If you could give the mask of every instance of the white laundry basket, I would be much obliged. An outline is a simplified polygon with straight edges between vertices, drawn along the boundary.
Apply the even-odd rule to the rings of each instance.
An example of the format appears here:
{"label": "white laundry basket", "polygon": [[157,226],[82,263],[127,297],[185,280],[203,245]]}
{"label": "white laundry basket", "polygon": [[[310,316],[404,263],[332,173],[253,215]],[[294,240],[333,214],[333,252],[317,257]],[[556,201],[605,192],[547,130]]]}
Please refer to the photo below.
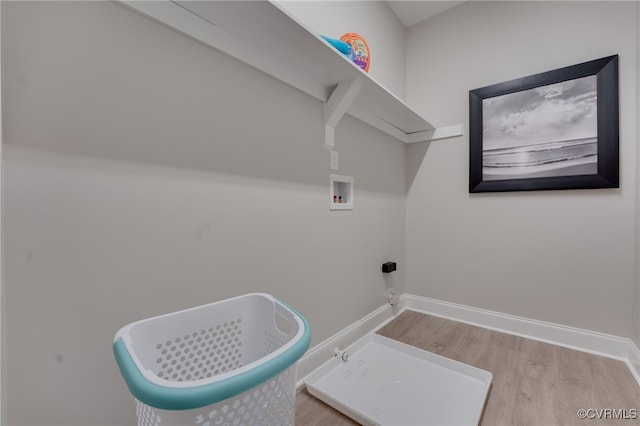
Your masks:
{"label": "white laundry basket", "polygon": [[261,293],[253,293],[177,312],[146,319],[128,325],[117,331],[113,346],[115,357],[123,377],[136,401],[138,426],[189,425],[214,426],[286,425],[294,423],[295,403],[296,362],[308,349],[310,342],[310,328],[306,320],[292,308],[270,295]]}

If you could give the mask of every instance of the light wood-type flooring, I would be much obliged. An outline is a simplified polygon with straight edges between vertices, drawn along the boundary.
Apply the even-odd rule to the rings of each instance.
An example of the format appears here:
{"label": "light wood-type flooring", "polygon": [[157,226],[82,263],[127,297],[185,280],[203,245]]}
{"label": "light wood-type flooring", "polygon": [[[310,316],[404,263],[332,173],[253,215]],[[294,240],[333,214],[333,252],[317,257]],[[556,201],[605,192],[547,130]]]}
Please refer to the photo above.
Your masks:
{"label": "light wood-type flooring", "polygon": [[[578,425],[585,426],[608,425],[625,426],[640,425],[640,387],[627,367],[623,362],[474,326],[412,311],[406,311],[377,332],[382,335],[491,372],[493,378],[480,424],[484,426],[514,426],[526,425],[537,426]],[[296,394],[296,425],[353,425],[357,423],[310,395],[303,386]],[[590,418],[580,419],[577,412],[585,408]]]}

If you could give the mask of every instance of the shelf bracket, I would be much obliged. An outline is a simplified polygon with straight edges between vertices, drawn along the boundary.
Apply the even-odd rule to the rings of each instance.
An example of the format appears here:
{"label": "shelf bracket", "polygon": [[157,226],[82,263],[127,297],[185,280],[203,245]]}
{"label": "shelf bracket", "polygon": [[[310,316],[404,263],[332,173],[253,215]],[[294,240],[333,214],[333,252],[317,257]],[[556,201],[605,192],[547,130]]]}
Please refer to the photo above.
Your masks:
{"label": "shelf bracket", "polygon": [[464,133],[464,128],[462,124],[441,127],[426,131],[422,131],[408,134],[404,140],[404,142],[409,144],[413,143],[438,140],[462,136]]}
{"label": "shelf bracket", "polygon": [[332,149],[335,145],[335,128],[344,115],[358,95],[364,86],[364,81],[357,78],[350,81],[342,82],[338,85],[323,106],[323,111],[325,130],[325,148]]}

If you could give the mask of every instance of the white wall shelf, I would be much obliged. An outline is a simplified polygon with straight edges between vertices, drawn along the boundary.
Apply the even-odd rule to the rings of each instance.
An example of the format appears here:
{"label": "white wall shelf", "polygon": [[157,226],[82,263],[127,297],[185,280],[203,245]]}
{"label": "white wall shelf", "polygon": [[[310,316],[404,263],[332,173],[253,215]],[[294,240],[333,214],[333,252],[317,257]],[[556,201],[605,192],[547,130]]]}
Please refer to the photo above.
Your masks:
{"label": "white wall shelf", "polygon": [[421,142],[458,136],[463,134],[463,124],[436,128],[347,58],[340,54],[318,35],[313,33],[273,1],[140,1],[120,0],[124,5],[254,67],[304,92],[325,103],[324,114],[326,134],[325,145],[332,148],[334,130],[341,117],[346,113],[406,143]]}

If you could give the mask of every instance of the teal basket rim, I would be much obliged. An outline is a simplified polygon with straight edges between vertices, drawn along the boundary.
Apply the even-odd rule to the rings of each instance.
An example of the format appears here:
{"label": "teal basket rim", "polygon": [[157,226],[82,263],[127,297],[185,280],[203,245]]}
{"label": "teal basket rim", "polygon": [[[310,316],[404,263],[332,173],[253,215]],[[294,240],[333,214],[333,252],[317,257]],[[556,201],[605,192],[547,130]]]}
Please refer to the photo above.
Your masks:
{"label": "teal basket rim", "polygon": [[302,320],[304,331],[301,337],[288,349],[281,354],[251,369],[216,382],[188,387],[170,387],[158,385],[145,378],[136,365],[130,354],[124,341],[119,337],[113,343],[114,354],[121,373],[130,391],[136,399],[152,407],[169,410],[184,410],[198,408],[219,402],[237,395],[259,385],[276,376],[294,364],[308,349],[311,339],[310,327],[306,319],[295,310],[281,300],[275,299],[289,309]]}

